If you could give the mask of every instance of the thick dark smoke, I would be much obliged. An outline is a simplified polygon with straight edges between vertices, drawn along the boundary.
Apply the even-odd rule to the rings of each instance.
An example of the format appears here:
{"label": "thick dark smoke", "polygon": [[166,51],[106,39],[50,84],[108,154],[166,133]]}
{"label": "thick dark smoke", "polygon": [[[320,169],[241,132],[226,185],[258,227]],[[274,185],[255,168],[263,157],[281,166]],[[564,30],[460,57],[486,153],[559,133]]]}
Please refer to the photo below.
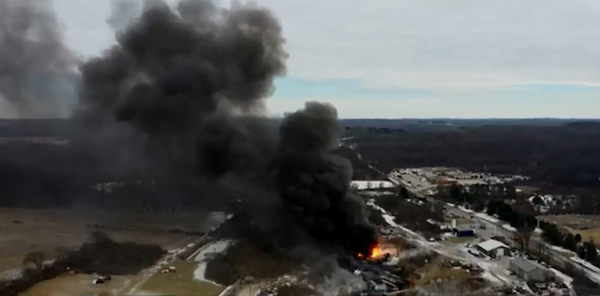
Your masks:
{"label": "thick dark smoke", "polygon": [[318,242],[356,252],[366,252],[376,238],[374,229],[368,223],[364,203],[349,193],[351,170],[348,161],[330,154],[337,138],[337,112],[332,105],[309,102],[305,108],[286,117],[281,124],[279,136],[270,131],[262,115],[264,110],[264,99],[272,93],[274,79],[285,74],[286,53],[281,28],[277,20],[268,10],[254,5],[238,4],[225,10],[208,1],[184,0],[174,9],[159,1],[147,1],[140,16],[118,32],[117,45],[82,66],[79,115],[95,122],[109,122],[114,119],[130,123],[147,136],[148,146],[164,168],[175,174],[197,180],[203,193],[209,192],[217,198],[238,202],[266,236],[271,236],[279,244],[284,241]]}
{"label": "thick dark smoke", "polygon": [[369,224],[364,202],[350,193],[350,183],[352,175],[352,169],[348,160],[330,153],[338,136],[337,112],[333,105],[309,102],[304,109],[296,112],[285,118],[280,128],[279,183],[281,194],[287,207],[298,219],[311,234],[322,241],[331,240],[339,243],[343,243],[345,248],[363,254],[368,254],[372,243],[377,239],[373,226]]}
{"label": "thick dark smoke", "polygon": [[35,117],[39,118],[58,117],[67,117],[76,102],[73,86],[76,82],[74,57],[69,50],[65,47],[59,26],[52,9],[52,3],[46,0],[31,1],[15,0],[0,0],[0,101],[5,100],[13,110],[9,113],[5,110],[0,115],[14,117]]}

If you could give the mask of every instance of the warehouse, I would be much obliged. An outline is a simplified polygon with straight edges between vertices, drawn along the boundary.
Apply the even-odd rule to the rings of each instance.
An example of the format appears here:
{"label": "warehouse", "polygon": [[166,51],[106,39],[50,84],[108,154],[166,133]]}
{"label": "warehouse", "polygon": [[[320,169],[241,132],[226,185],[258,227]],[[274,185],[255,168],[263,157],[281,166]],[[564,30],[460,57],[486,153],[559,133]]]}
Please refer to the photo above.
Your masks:
{"label": "warehouse", "polygon": [[515,258],[510,261],[509,266],[509,270],[517,275],[517,276],[526,281],[544,282],[548,281],[552,278],[553,274],[547,269],[536,262],[530,261],[523,258]]}
{"label": "warehouse", "polygon": [[453,235],[457,236],[458,237],[473,237],[475,234],[473,229],[469,228],[464,228],[458,227],[460,228],[453,228],[452,231]]}
{"label": "warehouse", "polygon": [[485,241],[477,245],[477,248],[483,253],[489,256],[494,257],[498,257],[511,254],[510,253],[510,248],[502,242],[492,239]]}

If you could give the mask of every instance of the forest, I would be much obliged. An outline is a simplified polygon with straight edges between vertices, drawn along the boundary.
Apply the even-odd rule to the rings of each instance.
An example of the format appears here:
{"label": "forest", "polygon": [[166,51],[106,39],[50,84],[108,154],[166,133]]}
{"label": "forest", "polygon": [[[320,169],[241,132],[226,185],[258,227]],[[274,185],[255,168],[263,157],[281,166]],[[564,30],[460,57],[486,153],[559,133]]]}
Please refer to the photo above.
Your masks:
{"label": "forest", "polygon": [[554,186],[566,188],[600,188],[600,124],[593,122],[568,122],[558,125],[552,120],[553,124],[543,125],[481,125],[455,126],[451,129],[438,129],[427,131],[416,131],[381,128],[346,127],[345,134],[363,157],[382,170],[387,171],[397,167],[449,166],[462,168],[467,170],[503,174],[517,174],[529,176],[541,186]]}
{"label": "forest", "polygon": [[[590,197],[581,201],[595,203],[598,199],[597,188],[600,183],[600,125],[594,122],[548,121],[517,121],[512,124],[502,121],[465,121],[449,122],[364,120],[360,121],[342,120],[339,125],[345,145],[337,148],[337,153],[349,159],[353,167],[353,179],[381,179],[382,174],[396,167],[453,166],[475,171],[484,171],[503,174],[521,174],[531,176],[540,187],[557,186],[569,190],[582,187]],[[121,129],[107,137],[90,134],[70,120],[0,120],[0,206],[18,207],[97,206],[113,208],[122,207],[147,210],[168,208],[175,209],[193,205],[210,196],[198,197],[193,184],[184,182],[169,172],[149,170],[138,162],[144,148],[132,146],[123,147],[122,143],[131,135]],[[97,189],[98,183],[113,186],[110,192]],[[280,121],[273,120],[274,126]]]}

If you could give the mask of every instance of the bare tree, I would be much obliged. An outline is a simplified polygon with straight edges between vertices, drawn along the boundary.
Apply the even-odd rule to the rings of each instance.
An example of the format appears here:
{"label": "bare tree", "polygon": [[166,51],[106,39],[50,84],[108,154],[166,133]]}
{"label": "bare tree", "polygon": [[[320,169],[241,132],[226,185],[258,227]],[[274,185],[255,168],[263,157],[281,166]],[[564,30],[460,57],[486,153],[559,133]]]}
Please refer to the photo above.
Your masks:
{"label": "bare tree", "polygon": [[519,236],[520,236],[520,240],[518,241],[522,250],[526,252],[529,248],[529,243],[534,229],[528,226],[522,226],[517,228]]}
{"label": "bare tree", "polygon": [[22,262],[24,266],[30,265],[30,264],[34,266],[35,270],[39,273],[42,271],[45,258],[45,253],[40,251],[41,252],[32,252],[26,255]]}

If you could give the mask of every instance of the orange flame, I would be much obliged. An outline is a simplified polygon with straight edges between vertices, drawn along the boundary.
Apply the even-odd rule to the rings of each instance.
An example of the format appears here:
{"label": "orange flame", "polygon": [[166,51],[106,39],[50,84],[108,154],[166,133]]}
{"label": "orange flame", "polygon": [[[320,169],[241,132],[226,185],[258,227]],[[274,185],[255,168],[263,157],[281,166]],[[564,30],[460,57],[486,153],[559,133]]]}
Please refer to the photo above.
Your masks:
{"label": "orange flame", "polygon": [[369,259],[376,259],[382,256],[383,255],[381,251],[381,250],[378,245],[374,245],[376,246],[373,246],[370,252]]}
{"label": "orange flame", "polygon": [[362,254],[361,253],[357,254],[357,257],[361,259],[373,260],[377,260],[378,259],[384,255],[379,245],[381,243],[381,239],[379,238],[378,238],[376,243],[374,243],[371,247],[368,255]]}

